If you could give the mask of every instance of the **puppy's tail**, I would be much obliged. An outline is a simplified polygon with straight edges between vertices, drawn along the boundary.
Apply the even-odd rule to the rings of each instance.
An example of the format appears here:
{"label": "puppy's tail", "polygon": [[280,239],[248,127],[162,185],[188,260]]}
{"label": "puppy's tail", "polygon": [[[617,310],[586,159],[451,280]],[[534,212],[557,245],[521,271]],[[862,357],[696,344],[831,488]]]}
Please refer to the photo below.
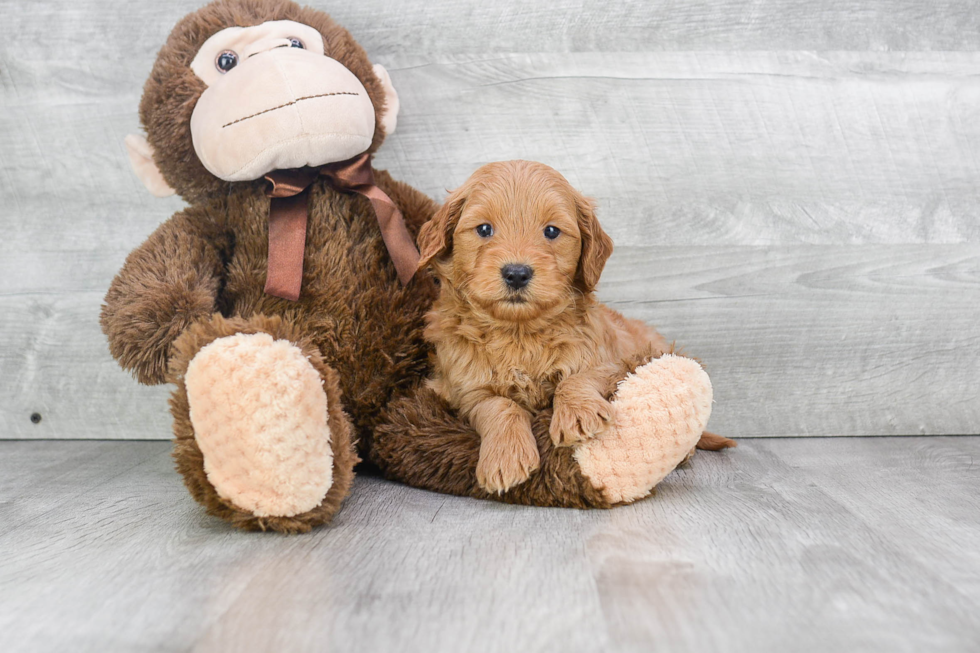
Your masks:
{"label": "puppy's tail", "polygon": [[735,440],[706,431],[704,431],[696,446],[697,449],[713,451],[717,451],[729,448],[737,447],[737,443]]}

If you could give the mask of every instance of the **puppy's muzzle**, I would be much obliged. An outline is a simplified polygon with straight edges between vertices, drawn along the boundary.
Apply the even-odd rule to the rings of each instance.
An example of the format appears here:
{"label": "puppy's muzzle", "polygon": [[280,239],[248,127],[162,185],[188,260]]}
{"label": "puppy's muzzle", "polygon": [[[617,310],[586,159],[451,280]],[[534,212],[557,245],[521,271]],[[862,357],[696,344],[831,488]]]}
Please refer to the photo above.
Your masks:
{"label": "puppy's muzzle", "polygon": [[501,267],[501,275],[507,286],[513,290],[520,290],[527,286],[534,274],[533,270],[530,266],[522,264],[507,264]]}

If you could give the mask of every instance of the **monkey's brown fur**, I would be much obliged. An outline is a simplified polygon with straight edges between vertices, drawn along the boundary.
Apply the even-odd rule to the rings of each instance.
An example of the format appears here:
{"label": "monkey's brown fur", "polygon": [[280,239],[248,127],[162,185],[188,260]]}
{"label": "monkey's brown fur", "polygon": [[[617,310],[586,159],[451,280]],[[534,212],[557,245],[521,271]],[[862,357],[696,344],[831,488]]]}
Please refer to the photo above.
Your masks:
{"label": "monkey's brown fur", "polygon": [[430,389],[422,386],[413,394],[393,402],[389,409],[389,420],[377,428],[371,457],[389,476],[413,486],[454,495],[496,500],[514,504],[577,508],[607,508],[611,506],[602,495],[580,472],[571,448],[558,448],[553,445],[549,432],[551,407],[534,412],[532,419],[532,428],[540,456],[540,465],[525,482],[501,494],[487,492],[476,482],[476,470],[480,453],[480,438],[471,425]]}
{"label": "monkey's brown fur", "polygon": [[[224,28],[232,26],[247,27],[274,20],[290,20],[308,25],[318,30],[323,37],[325,54],[341,63],[357,76],[366,89],[378,116],[372,145],[368,151],[374,153],[383,141],[385,136],[380,120],[385,108],[385,96],[381,83],[373,73],[371,63],[363,49],[344,28],[334,22],[326,13],[285,0],[233,0],[213,2],[179,21],[158,54],[156,62],[146,83],[140,105],[140,119],[147,132],[147,140],[157,153],[156,164],[170,185],[190,203],[213,199],[243,182],[226,182],[210,174],[195,155],[190,132],[190,118],[197,100],[207,87],[190,69],[190,63],[207,38]],[[255,185],[262,187],[264,182],[260,179]]]}
{"label": "monkey's brown fur", "polygon": [[[240,527],[299,532],[330,519],[348,492],[357,458],[353,442],[359,439],[362,452],[367,450],[388,400],[426,373],[427,347],[422,338],[422,316],[436,294],[433,282],[422,274],[406,288],[397,281],[369,201],[358,195],[337,192],[320,179],[311,188],[303,286],[300,301],[290,302],[263,293],[267,261],[269,200],[264,193],[265,181],[228,183],[208,174],[195,155],[189,128],[190,113],[205,86],[188,67],[197,50],[210,35],[228,26],[251,26],[270,20],[294,20],[317,28],[323,35],[326,52],[357,75],[375,104],[377,127],[371,151],[381,145],[384,94],[365,53],[349,34],[323,13],[286,2],[231,0],[212,3],[180,21],[163,47],[144,90],[139,113],[164,178],[190,205],[158,228],[145,243],[131,253],[107,293],[101,319],[113,356],[142,383],[156,384],[168,381],[178,384],[171,402],[174,418],[175,460],[193,496],[214,514]],[[297,344],[321,375],[328,400],[335,480],[321,507],[293,518],[257,518],[219,498],[204,472],[202,455],[195,442],[182,375],[199,349],[219,336],[263,331]],[[412,235],[435,212],[435,202],[378,170],[375,181],[401,208]]]}
{"label": "monkey's brown fur", "polygon": [[[279,0],[218,0],[181,20],[160,52],[144,91],[139,113],[162,177],[191,205],[159,227],[141,246],[131,253],[107,293],[101,319],[113,356],[143,384],[176,383],[171,405],[176,439],[173,456],[191,494],[211,513],[240,528],[300,532],[330,520],[349,491],[358,456],[374,461],[388,477],[427,489],[485,498],[474,473],[480,446],[478,435],[422,383],[428,374],[429,345],[423,340],[424,315],[438,293],[433,280],[423,273],[403,288],[388,256],[370,203],[362,196],[334,191],[322,178],[311,186],[302,291],[296,303],[263,293],[267,266],[269,201],[262,181],[229,183],[210,175],[195,155],[188,121],[204,85],[188,67],[203,41],[224,27],[257,25],[270,20],[297,20],[321,31],[327,55],[346,65],[367,89],[376,110],[376,129],[370,152],[383,142],[384,91],[361,47],[324,13]],[[220,336],[263,332],[296,345],[320,374],[327,398],[334,481],[321,505],[293,517],[258,517],[219,497],[205,473],[203,455],[195,440],[183,375],[199,350]],[[548,506],[604,507],[608,504],[580,473],[569,449],[554,449],[549,436],[550,408],[544,407],[532,416],[542,464],[529,481],[498,498],[505,501]],[[379,170],[375,182],[400,207],[412,236],[437,211],[435,202]]]}
{"label": "monkey's brown fur", "polygon": [[[349,421],[342,408],[338,374],[323,362],[321,354],[308,337],[302,335],[294,325],[290,326],[279,317],[254,316],[250,319],[223,317],[215,314],[210,320],[194,323],[175,341],[172,373],[176,380],[177,390],[169,400],[176,438],[173,453],[178,469],[193,497],[205,506],[211,514],[224,519],[245,530],[273,530],[283,532],[308,532],[311,523],[327,521],[338,509],[349,491],[353,478],[353,467],[359,460],[354,449]],[[255,333],[265,332],[277,339],[288,340],[298,346],[321,376],[323,388],[327,396],[328,422],[334,447],[333,483],[322,503],[301,519],[286,517],[257,517],[240,510],[218,495],[203,473],[203,456],[194,436],[183,376],[193,355],[216,338],[242,333]]]}

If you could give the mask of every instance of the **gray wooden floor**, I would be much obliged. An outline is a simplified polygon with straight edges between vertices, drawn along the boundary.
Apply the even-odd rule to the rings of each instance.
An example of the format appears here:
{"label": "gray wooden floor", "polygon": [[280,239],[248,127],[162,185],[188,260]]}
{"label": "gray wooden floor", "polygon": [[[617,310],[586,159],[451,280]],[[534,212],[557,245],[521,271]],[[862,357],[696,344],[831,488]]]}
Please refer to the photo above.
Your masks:
{"label": "gray wooden floor", "polygon": [[240,533],[203,514],[187,495],[170,463],[168,442],[0,441],[0,651],[305,651],[309,650],[418,651],[976,651],[980,645],[980,466],[980,437],[748,439],[736,451],[698,455],[690,465],[668,477],[655,498],[604,513],[523,508],[442,496],[362,476],[334,525],[303,537]]}

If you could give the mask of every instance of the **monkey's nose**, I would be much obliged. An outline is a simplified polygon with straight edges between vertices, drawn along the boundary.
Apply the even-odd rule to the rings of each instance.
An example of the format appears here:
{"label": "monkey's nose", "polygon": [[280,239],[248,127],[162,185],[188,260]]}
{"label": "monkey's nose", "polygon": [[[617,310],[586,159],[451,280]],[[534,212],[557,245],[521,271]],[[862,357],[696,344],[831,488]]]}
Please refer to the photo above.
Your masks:
{"label": "monkey's nose", "polygon": [[519,290],[525,287],[529,282],[533,276],[533,268],[527,265],[521,264],[506,264],[501,269],[501,275],[508,287],[514,290]]}
{"label": "monkey's nose", "polygon": [[243,51],[243,58],[247,59],[258,54],[282,47],[291,47],[291,41],[285,38],[269,38],[260,40],[249,45]]}

